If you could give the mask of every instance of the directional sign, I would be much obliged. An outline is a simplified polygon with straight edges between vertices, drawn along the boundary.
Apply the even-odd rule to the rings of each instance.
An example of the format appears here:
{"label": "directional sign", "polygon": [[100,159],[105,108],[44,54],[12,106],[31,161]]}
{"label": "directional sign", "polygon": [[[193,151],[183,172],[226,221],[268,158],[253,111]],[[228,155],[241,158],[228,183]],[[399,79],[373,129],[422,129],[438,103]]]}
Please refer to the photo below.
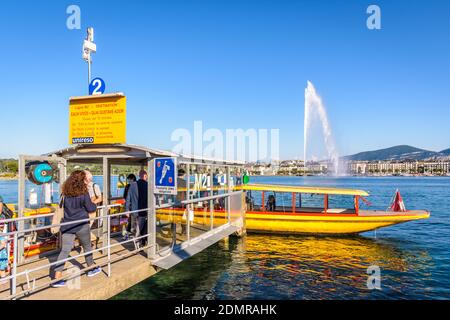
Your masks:
{"label": "directional sign", "polygon": [[69,115],[69,144],[111,144],[126,143],[126,98],[123,93],[116,93],[111,94],[77,97],[70,98]]}
{"label": "directional sign", "polygon": [[154,163],[154,194],[166,194],[177,195],[177,173],[176,158],[171,157],[169,158],[155,158]]}
{"label": "directional sign", "polygon": [[104,81],[100,78],[94,78],[89,85],[89,95],[100,95],[104,93],[105,91],[106,86]]}

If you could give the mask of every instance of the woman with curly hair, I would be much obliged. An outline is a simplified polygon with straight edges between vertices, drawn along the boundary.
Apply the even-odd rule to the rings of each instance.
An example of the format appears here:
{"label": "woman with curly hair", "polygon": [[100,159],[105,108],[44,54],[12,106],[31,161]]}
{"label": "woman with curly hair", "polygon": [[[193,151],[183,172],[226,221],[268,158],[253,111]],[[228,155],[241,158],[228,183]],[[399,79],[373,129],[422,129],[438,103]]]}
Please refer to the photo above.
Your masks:
{"label": "woman with curly hair", "polygon": [[[73,222],[89,218],[89,213],[97,210],[96,206],[91,199],[85,182],[86,174],[83,170],[75,170],[64,183],[62,187],[62,200],[64,211],[64,216],[61,223]],[[74,243],[75,237],[77,237],[85,253],[92,251],[92,247],[90,235],[90,226],[89,221],[86,221],[62,226],[60,228],[62,240],[62,247],[57,260],[60,261],[68,258],[72,249]],[[64,267],[64,263],[55,265],[55,279],[61,279]],[[90,253],[85,256],[86,262],[88,267],[94,265],[93,255]],[[89,277],[94,276],[102,271],[99,266],[87,272]],[[62,287],[66,285],[66,280],[61,280],[52,284],[53,287]]]}

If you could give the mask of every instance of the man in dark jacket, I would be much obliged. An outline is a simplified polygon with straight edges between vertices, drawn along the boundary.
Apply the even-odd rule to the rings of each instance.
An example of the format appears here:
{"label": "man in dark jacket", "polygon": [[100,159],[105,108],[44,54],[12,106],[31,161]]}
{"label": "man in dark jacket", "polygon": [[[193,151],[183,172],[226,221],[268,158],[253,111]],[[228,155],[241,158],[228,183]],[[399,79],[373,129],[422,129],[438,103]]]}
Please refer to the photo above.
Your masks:
{"label": "man in dark jacket", "polygon": [[[141,178],[137,181],[138,191],[138,210],[147,209],[148,207],[148,173],[144,170],[140,170],[139,174],[139,178]],[[147,234],[147,211],[140,211],[138,214],[138,237]],[[141,243],[145,243],[145,239],[142,239]]]}

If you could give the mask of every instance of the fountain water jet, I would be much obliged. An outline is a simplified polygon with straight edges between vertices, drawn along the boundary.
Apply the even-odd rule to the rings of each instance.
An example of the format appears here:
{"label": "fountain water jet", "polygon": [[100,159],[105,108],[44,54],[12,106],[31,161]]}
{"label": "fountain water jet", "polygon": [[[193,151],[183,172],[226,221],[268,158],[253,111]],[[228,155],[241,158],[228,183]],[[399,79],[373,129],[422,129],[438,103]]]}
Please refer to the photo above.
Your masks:
{"label": "fountain water jet", "polygon": [[339,155],[332,134],[331,128],[326,111],[325,107],[320,96],[317,93],[313,84],[309,81],[307,81],[307,86],[305,90],[304,123],[304,155],[305,167],[306,169],[307,157],[307,152],[309,133],[314,114],[318,115],[321,122],[325,145],[328,155],[328,157],[334,165],[334,173],[337,177],[340,173],[339,166]]}

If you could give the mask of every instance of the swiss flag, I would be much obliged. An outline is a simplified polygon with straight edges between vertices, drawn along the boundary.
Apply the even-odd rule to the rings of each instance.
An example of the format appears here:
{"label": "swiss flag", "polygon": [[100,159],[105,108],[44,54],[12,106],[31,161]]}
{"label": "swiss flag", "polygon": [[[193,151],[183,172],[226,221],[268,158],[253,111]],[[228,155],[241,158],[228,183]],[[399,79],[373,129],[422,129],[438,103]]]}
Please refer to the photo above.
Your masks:
{"label": "swiss flag", "polygon": [[390,206],[390,211],[397,212],[405,212],[406,210],[403,200],[398,189],[397,189],[393,200]]}

